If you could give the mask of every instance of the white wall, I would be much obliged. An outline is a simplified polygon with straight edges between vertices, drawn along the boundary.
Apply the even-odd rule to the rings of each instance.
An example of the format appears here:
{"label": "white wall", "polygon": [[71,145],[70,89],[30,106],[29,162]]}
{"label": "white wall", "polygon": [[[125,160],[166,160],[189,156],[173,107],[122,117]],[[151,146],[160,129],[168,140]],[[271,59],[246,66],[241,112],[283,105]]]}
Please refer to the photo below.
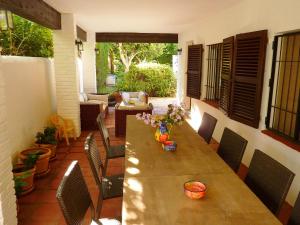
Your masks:
{"label": "white wall", "polygon": [[[178,90],[178,95],[181,100],[189,101],[185,98],[186,88],[186,73],[187,47],[188,43],[192,41],[196,44],[204,44],[206,49],[206,45],[222,42],[223,39],[240,33],[248,32],[265,29],[268,30],[269,41],[267,49],[264,84],[262,99],[261,117],[259,129],[255,129],[232,120],[227,117],[220,111],[198,100],[192,100],[192,124],[196,130],[199,126],[203,111],[207,111],[218,119],[217,126],[213,136],[219,142],[225,126],[228,127],[239,133],[249,141],[243,160],[244,164],[249,165],[255,148],[265,152],[280,162],[291,170],[296,174],[287,198],[288,202],[293,204],[300,189],[300,153],[261,133],[261,130],[265,129],[264,119],[266,116],[269,89],[268,83],[271,73],[272,47],[271,47],[274,35],[279,32],[294,30],[300,28],[300,13],[299,15],[300,4],[300,0],[266,0],[262,1],[258,0],[242,0],[234,6],[204,20],[198,21],[179,35],[179,45],[183,50],[181,59],[180,82],[182,84]],[[205,97],[205,89],[207,65],[207,61],[203,60],[202,97]],[[205,51],[203,59],[207,59],[207,51]]]}
{"label": "white wall", "polygon": [[81,131],[80,126],[80,118],[79,95],[79,78],[78,67],[76,66],[78,53],[77,52],[77,47],[75,46],[76,32],[76,20],[73,14],[64,13],[61,15],[62,29],[53,31],[54,53],[54,61],[56,84],[57,108],[58,114],[65,118],[72,119],[74,123],[76,130],[77,136],[79,136]]}
{"label": "white wall", "polygon": [[3,69],[2,57],[0,57],[0,178],[1,176],[0,183],[0,224],[2,225],[6,224],[13,225],[17,225],[16,202],[15,194],[13,186],[14,185],[13,180],[13,175],[11,171],[12,169],[10,153],[10,145],[13,139],[8,135],[8,128],[9,126],[7,118],[8,115],[6,102],[7,103],[5,90],[8,88],[5,81],[3,73]]}
{"label": "white wall", "polygon": [[6,85],[5,89],[7,110],[8,134],[11,140],[10,149],[12,157],[18,152],[32,145],[37,131],[41,131],[46,125],[51,114],[56,111],[54,91],[53,86],[54,82],[53,65],[52,61],[42,58],[20,57],[4,56],[0,59],[2,62],[2,68],[1,68]]}
{"label": "white wall", "polygon": [[96,85],[96,65],[95,44],[95,32],[87,31],[87,40],[84,44],[84,51],[82,52],[83,72],[83,86],[84,92],[89,93],[95,93],[97,92]]}

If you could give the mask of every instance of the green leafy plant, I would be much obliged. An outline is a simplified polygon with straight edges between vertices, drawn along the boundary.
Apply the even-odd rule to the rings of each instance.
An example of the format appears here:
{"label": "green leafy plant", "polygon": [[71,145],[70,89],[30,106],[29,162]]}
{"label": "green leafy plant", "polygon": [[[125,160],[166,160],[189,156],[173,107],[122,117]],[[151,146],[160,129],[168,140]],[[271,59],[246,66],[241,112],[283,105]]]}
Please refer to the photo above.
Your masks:
{"label": "green leafy plant", "polygon": [[176,92],[176,80],[172,70],[170,66],[154,63],[143,63],[145,64],[140,64],[136,66],[131,66],[131,67],[128,73],[124,75],[123,79],[117,82],[117,89],[120,91],[143,91],[147,92],[150,97],[167,97],[174,96]]}
{"label": "green leafy plant", "polygon": [[25,156],[27,156],[25,160],[23,160],[23,162],[25,169],[29,170],[30,169],[34,167],[36,163],[36,162],[38,159],[40,154],[41,154],[43,153],[39,151],[35,151],[37,152],[30,153]]}
{"label": "green leafy plant", "polygon": [[1,54],[4,55],[30,56],[35,57],[53,57],[53,46],[52,31],[40,25],[25,19],[16,15],[13,16],[14,24],[14,30],[2,31],[0,33],[0,46],[3,48]]}
{"label": "green leafy plant", "polygon": [[50,144],[55,145],[57,144],[56,135],[56,128],[54,127],[46,127],[43,132],[38,132],[36,135],[36,143],[39,144]]}
{"label": "green leafy plant", "polygon": [[16,196],[20,196],[21,195],[23,191],[23,186],[24,188],[27,184],[28,183],[23,180],[25,179],[30,176],[31,176],[31,172],[30,174],[28,171],[26,172],[22,175],[20,176],[16,176],[13,178],[14,180],[15,185],[14,185]]}

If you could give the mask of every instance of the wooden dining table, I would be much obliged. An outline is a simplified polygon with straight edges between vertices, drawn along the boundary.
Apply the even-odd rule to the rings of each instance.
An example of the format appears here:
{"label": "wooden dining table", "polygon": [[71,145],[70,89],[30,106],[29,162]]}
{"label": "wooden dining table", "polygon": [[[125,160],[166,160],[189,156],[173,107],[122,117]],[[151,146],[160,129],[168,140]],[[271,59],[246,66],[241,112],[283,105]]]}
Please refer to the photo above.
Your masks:
{"label": "wooden dining table", "polygon": [[[127,116],[125,171],[122,208],[122,225],[224,225],[262,225],[281,224],[278,220],[219,156],[198,135],[189,125],[186,121],[180,126],[173,126],[171,139],[177,142],[177,150],[173,152],[168,152],[163,150],[161,144],[154,140],[154,136],[155,128],[148,125],[132,116]],[[206,194],[204,198],[197,200],[191,200],[184,193],[183,184],[190,180],[199,180],[207,186]]]}

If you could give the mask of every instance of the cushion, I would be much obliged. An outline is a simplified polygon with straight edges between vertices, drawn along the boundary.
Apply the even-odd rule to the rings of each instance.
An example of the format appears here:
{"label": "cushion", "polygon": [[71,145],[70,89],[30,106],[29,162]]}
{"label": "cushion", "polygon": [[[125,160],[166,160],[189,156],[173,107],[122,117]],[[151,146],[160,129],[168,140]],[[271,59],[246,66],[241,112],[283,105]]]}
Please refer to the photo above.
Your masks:
{"label": "cushion", "polygon": [[130,98],[138,98],[138,96],[139,92],[128,92],[130,96]]}
{"label": "cushion", "polygon": [[128,104],[135,104],[139,102],[139,99],[137,98],[129,98]]}
{"label": "cushion", "polygon": [[138,94],[138,98],[140,102],[146,102],[146,97],[144,92],[140,91]]}
{"label": "cushion", "polygon": [[87,95],[85,95],[87,94],[83,92],[81,93],[80,94],[79,98],[80,102],[86,102],[88,99]]}
{"label": "cushion", "polygon": [[79,100],[80,102],[84,102],[85,100],[82,92],[81,94],[80,92],[79,96]]}
{"label": "cushion", "polygon": [[88,101],[89,100],[96,100],[104,102],[108,102],[108,95],[101,95],[91,94],[87,94]]}
{"label": "cushion", "polygon": [[127,104],[122,101],[118,108],[118,110],[144,110],[149,109],[149,105],[144,103],[142,103],[140,102],[133,105],[134,104]]}
{"label": "cushion", "polygon": [[129,103],[130,98],[130,94],[127,92],[122,92],[122,99],[125,103]]}

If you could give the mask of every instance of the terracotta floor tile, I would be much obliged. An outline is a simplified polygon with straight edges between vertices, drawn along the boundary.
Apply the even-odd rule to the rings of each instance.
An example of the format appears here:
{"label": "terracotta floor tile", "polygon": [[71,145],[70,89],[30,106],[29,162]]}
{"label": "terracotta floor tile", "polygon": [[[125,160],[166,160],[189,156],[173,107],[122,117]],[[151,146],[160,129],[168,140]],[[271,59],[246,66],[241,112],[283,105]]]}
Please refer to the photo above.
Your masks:
{"label": "terracotta floor tile", "polygon": [[44,223],[46,221],[51,222],[55,222],[57,223],[62,216],[61,210],[58,204],[56,203],[52,203],[50,204],[39,204],[38,206],[33,213],[31,219],[33,221],[40,221],[40,223]]}

